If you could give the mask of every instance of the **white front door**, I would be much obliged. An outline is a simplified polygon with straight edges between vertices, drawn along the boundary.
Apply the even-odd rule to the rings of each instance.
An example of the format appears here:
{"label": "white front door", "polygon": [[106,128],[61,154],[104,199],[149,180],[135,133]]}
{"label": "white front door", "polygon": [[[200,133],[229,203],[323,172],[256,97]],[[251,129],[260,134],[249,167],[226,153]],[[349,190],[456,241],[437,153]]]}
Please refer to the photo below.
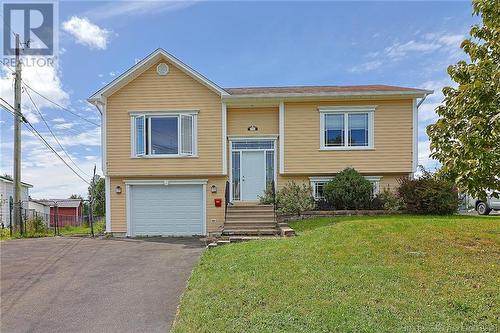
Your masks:
{"label": "white front door", "polygon": [[255,201],[259,199],[259,196],[263,196],[265,188],[266,178],[265,151],[241,151],[241,200]]}

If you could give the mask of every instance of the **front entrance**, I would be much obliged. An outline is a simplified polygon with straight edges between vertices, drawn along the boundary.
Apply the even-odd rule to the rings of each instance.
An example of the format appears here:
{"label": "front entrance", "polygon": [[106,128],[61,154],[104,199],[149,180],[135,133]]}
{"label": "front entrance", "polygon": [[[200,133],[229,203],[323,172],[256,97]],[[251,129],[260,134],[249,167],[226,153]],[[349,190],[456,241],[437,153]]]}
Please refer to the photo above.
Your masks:
{"label": "front entrance", "polygon": [[275,139],[253,139],[231,140],[231,200],[242,201],[258,201],[260,196],[263,196],[266,188],[275,178]]}
{"label": "front entrance", "polygon": [[265,151],[241,151],[241,201],[251,201],[258,200],[258,197],[263,195],[266,186],[265,161]]}

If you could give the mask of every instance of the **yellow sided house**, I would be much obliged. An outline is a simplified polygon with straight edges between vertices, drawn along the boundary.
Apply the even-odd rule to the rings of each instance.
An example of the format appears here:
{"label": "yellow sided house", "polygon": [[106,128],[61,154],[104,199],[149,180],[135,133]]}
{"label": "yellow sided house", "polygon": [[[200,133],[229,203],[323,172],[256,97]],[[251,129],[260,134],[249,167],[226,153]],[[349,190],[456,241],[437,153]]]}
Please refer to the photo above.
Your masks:
{"label": "yellow sided house", "polygon": [[147,235],[184,236],[215,234],[264,234],[277,232],[273,206],[258,205],[258,200],[269,184],[280,188],[290,180],[310,184],[314,198],[322,199],[324,184],[346,167],[353,167],[373,183],[375,193],[383,188],[394,188],[398,177],[414,175],[417,165],[417,111],[419,103],[433,91],[384,85],[222,88],[162,49],[158,49],[90,97],[89,101],[102,111],[102,157],[106,191],[106,232],[130,237]]}

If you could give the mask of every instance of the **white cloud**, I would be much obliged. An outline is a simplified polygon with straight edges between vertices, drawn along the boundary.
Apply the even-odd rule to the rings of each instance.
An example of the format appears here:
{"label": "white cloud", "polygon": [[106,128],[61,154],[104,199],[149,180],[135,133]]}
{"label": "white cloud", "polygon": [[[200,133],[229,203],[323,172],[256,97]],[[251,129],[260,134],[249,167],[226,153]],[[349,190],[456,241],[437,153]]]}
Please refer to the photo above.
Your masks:
{"label": "white cloud", "polygon": [[[22,76],[23,81],[37,92],[51,100],[65,107],[69,105],[69,94],[63,89],[59,71],[56,64],[43,66],[38,66],[36,61],[33,61],[33,57],[25,56],[24,60],[27,65],[23,67]],[[5,65],[1,65],[0,70],[0,95],[13,104],[13,82],[12,69]],[[23,113],[30,122],[35,123],[39,122],[39,117],[36,112],[33,105],[30,100],[27,92],[23,92],[22,103]],[[54,107],[53,104],[32,91],[28,90],[35,103],[39,109],[47,107]]]}
{"label": "white cloud", "polygon": [[426,53],[434,51],[440,48],[441,46],[440,44],[434,43],[421,42],[413,40],[407,42],[402,44],[397,42],[390,46],[384,49],[384,54],[391,58],[400,58],[405,56],[409,53],[413,52]]}
{"label": "white cloud", "polygon": [[130,16],[149,15],[175,11],[184,9],[196,3],[198,1],[169,1],[149,0],[147,1],[119,1],[113,2],[97,7],[86,13],[86,16],[91,17],[96,20],[105,20],[119,16]]}
{"label": "white cloud", "polygon": [[73,16],[68,21],[62,22],[63,29],[74,37],[77,43],[90,47],[92,49],[106,49],[109,39],[111,32],[107,30],[102,28],[95,24],[89,21],[89,19],[85,17],[81,17]]}
{"label": "white cloud", "polygon": [[374,60],[375,61],[370,61],[363,63],[359,65],[354,66],[349,70],[352,72],[365,72],[372,71],[381,67],[383,63],[382,61]]}
{"label": "white cloud", "polygon": [[73,123],[61,123],[54,125],[53,128],[58,129],[70,129],[74,127],[76,125]]}
{"label": "white cloud", "polygon": [[371,51],[364,56],[372,60],[362,64],[351,68],[351,72],[368,72],[379,68],[386,64],[390,64],[414,56],[424,55],[428,57],[432,55],[438,57],[433,63],[440,64],[439,61],[445,61],[445,63],[449,63],[457,61],[461,57],[462,53],[460,46],[461,42],[466,37],[462,34],[439,32],[433,33],[428,33],[422,36],[418,33],[415,38],[405,42],[396,41],[380,50]]}

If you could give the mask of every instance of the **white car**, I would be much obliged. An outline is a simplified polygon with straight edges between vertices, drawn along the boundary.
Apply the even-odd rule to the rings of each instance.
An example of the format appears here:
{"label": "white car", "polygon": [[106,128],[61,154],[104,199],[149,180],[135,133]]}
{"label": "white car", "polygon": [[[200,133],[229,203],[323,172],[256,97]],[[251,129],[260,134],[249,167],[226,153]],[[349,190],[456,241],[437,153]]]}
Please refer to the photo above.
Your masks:
{"label": "white car", "polygon": [[486,201],[482,200],[476,200],[475,207],[478,214],[483,215],[488,215],[491,211],[492,210],[500,210],[500,198],[496,198],[489,195]]}

